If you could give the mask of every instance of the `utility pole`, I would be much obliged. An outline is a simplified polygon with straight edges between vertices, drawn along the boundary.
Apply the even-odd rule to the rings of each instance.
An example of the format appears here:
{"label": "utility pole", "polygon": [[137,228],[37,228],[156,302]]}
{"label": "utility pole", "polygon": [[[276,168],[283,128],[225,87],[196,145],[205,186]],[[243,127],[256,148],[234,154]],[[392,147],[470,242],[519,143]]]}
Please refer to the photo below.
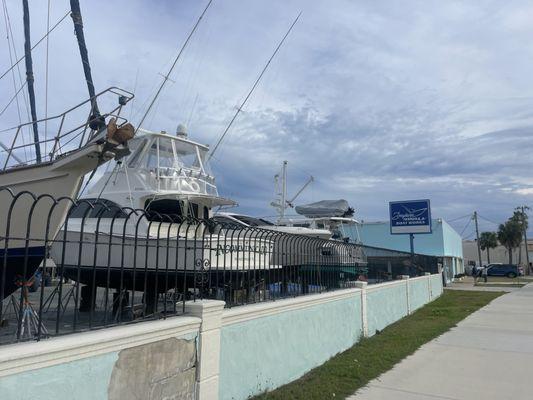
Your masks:
{"label": "utility pole", "polygon": [[530,268],[530,263],[528,249],[527,233],[526,222],[526,218],[525,209],[529,209],[528,207],[522,206],[521,207],[523,221],[524,233],[523,231],[525,246],[526,260],[527,264],[527,268],[526,270],[528,275],[531,273]]}
{"label": "utility pole", "polygon": [[473,217],[475,222],[476,236],[477,245],[479,262],[479,266],[481,269],[482,265],[482,256],[480,244],[479,231],[478,224],[477,211],[474,211]]}

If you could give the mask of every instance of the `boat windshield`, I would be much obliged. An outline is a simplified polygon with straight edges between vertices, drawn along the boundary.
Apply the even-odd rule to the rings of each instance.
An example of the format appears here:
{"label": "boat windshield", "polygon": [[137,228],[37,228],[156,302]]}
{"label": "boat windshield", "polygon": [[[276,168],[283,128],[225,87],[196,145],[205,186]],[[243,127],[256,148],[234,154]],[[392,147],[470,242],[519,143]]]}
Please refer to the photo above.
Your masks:
{"label": "boat windshield", "polygon": [[211,176],[211,171],[207,164],[207,150],[196,144],[178,139],[171,136],[166,137],[158,135],[150,138],[144,138],[142,142],[136,147],[128,162],[128,168],[146,168],[152,170],[156,169],[181,172],[185,170],[196,172],[205,175]]}

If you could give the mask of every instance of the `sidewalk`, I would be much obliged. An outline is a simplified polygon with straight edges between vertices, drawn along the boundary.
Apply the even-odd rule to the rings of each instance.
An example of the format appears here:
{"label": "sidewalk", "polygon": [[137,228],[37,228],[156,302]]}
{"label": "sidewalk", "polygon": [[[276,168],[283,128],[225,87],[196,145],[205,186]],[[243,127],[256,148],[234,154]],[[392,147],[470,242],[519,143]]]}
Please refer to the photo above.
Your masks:
{"label": "sidewalk", "polygon": [[419,400],[423,399],[474,400],[479,398],[499,400],[506,399],[533,399],[533,391],[531,383],[533,373],[533,283],[520,289],[504,295],[459,323],[457,327],[423,346],[419,350],[348,398],[352,400]]}

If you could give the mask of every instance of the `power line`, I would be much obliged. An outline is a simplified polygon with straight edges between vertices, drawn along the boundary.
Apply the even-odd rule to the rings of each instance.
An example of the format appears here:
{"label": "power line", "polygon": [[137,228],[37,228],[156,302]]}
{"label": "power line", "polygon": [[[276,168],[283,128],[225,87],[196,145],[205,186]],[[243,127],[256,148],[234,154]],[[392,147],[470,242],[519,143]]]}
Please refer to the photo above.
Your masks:
{"label": "power line", "polygon": [[453,220],[447,220],[448,223],[450,223],[463,219],[467,217],[471,218],[471,214],[468,214],[466,215],[452,219]]}
{"label": "power line", "polygon": [[471,217],[467,222],[460,234],[461,238],[463,235],[463,234],[470,224],[472,220]]}
{"label": "power line", "polygon": [[479,213],[478,215],[479,217],[486,221],[498,226],[501,224],[499,223],[498,223],[482,216]]}

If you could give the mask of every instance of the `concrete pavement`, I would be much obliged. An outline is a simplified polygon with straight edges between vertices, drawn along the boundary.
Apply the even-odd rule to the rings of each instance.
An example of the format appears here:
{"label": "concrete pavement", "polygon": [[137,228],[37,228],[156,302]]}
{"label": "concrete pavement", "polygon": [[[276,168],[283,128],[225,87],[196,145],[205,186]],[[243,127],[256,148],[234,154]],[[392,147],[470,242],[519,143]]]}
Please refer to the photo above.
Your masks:
{"label": "concrete pavement", "polygon": [[413,354],[348,398],[352,400],[408,400],[435,399],[460,400],[491,399],[497,400],[510,399],[533,399],[533,387],[531,383],[533,375],[533,283],[518,290],[505,294],[459,323],[455,328],[423,346]]}

